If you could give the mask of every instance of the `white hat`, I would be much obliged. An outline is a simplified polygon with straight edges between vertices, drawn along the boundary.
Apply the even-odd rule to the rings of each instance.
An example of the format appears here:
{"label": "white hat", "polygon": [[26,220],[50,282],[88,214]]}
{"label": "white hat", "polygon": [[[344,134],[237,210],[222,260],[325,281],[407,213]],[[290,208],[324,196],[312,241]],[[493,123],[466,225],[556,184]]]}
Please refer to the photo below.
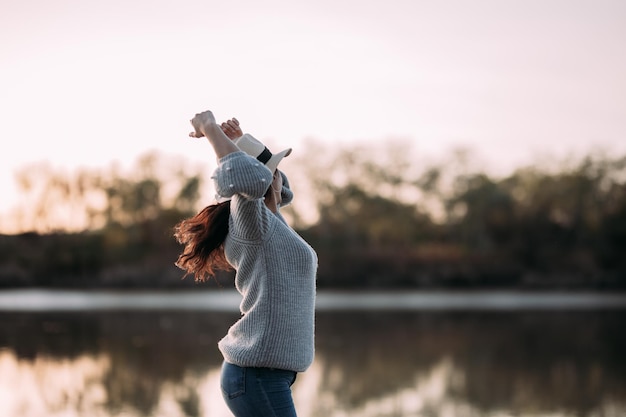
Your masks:
{"label": "white hat", "polygon": [[239,138],[234,142],[241,150],[257,159],[268,167],[272,173],[275,171],[280,161],[291,153],[292,148],[286,149],[276,154],[274,154],[261,142],[251,135],[246,133]]}

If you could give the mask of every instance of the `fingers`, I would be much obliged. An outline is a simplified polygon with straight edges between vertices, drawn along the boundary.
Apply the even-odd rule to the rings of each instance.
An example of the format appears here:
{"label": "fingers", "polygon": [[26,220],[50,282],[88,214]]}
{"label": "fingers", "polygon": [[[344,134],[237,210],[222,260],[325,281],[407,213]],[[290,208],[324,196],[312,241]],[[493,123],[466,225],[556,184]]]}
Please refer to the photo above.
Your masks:
{"label": "fingers", "polygon": [[239,127],[239,122],[237,121],[238,120],[234,118],[222,123],[222,126],[226,125],[228,127],[232,129],[237,130]]}
{"label": "fingers", "polygon": [[198,116],[196,115],[197,116],[190,120],[190,122],[194,128],[195,130],[189,133],[189,137],[195,138],[199,138],[204,136],[200,129],[200,126],[198,122]]}
{"label": "fingers", "polygon": [[239,138],[242,134],[242,130],[239,126],[239,121],[234,118],[222,123],[220,126],[223,132],[232,140]]}

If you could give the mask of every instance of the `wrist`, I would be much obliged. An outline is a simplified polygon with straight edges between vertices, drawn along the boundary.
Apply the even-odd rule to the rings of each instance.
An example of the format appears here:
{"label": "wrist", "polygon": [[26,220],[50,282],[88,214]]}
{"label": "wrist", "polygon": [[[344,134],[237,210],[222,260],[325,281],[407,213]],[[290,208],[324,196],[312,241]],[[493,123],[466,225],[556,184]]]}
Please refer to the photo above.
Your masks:
{"label": "wrist", "polygon": [[212,121],[207,121],[201,126],[201,130],[205,137],[210,139],[211,137],[215,137],[216,132],[221,129],[219,129],[219,127],[216,122]]}

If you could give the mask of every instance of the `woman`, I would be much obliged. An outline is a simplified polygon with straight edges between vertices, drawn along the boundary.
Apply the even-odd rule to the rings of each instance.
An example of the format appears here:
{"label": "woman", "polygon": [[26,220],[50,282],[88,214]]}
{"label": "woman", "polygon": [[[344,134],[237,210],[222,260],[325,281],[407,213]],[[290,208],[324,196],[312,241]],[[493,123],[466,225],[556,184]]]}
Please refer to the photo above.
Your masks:
{"label": "woman", "polygon": [[314,359],[314,315],[317,257],[314,250],[287,224],[278,210],[293,199],[287,179],[277,168],[278,162],[291,153],[291,148],[274,155],[260,142],[248,134],[243,135],[236,118],[219,125],[210,110],[195,115],[191,122],[194,129],[190,136],[207,138],[220,162],[212,178],[219,197],[226,200],[206,207],[194,217],[181,221],[175,228],[175,237],[185,247],[176,264],[200,281],[220,269],[235,268],[235,287],[243,297],[240,305],[241,317],[217,344],[224,358],[221,377],[222,396],[235,416],[296,416],[291,389],[297,373],[305,371]]}

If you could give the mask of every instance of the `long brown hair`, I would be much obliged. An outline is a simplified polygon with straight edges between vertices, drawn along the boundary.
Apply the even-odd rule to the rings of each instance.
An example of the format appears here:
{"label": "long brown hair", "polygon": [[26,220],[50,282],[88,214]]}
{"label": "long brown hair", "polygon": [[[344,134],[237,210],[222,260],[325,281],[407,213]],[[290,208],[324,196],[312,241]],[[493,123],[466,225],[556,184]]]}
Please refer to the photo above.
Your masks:
{"label": "long brown hair", "polygon": [[180,268],[186,271],[185,276],[193,274],[196,281],[204,281],[215,274],[219,270],[228,270],[232,268],[226,259],[223,245],[227,235],[229,227],[230,201],[207,206],[193,217],[180,221],[174,228],[174,236],[178,242],[184,245],[183,251],[179,256],[175,264]]}

